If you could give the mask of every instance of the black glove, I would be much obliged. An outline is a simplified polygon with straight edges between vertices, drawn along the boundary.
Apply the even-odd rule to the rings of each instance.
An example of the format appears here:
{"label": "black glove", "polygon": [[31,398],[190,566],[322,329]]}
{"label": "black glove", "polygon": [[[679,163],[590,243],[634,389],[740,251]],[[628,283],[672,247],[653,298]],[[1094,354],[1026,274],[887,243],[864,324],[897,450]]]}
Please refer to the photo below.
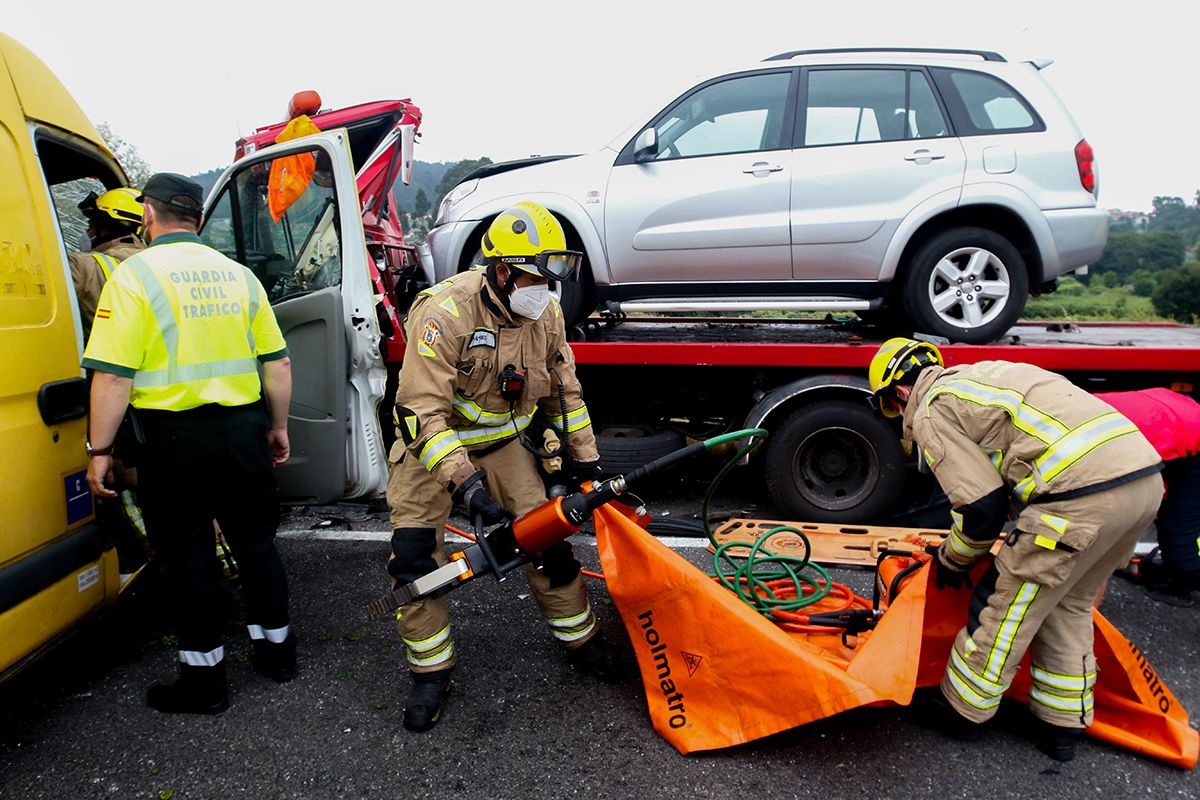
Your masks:
{"label": "black glove", "polygon": [[574,486],[578,486],[588,481],[597,482],[601,480],[602,476],[602,472],[600,461],[582,462],[572,461],[566,473],[569,482]]}
{"label": "black glove", "polygon": [[947,566],[936,556],[933,560],[933,568],[936,588],[939,590],[969,588],[973,586],[968,570],[957,570]]}
{"label": "black glove", "polygon": [[515,515],[498,502],[488,491],[484,482],[486,473],[482,470],[476,470],[458,489],[456,494],[467,510],[468,516],[472,521],[481,516],[485,525],[494,525],[506,521],[514,519]]}

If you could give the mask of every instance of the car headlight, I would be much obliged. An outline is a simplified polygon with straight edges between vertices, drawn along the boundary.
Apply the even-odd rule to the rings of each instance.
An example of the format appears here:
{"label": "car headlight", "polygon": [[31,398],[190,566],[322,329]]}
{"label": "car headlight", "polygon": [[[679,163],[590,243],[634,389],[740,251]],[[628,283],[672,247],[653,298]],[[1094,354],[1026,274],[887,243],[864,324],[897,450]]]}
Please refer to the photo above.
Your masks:
{"label": "car headlight", "polygon": [[443,199],[439,205],[437,216],[435,222],[436,225],[445,217],[449,209],[473,192],[477,186],[479,181],[476,179],[461,183],[452,189]]}

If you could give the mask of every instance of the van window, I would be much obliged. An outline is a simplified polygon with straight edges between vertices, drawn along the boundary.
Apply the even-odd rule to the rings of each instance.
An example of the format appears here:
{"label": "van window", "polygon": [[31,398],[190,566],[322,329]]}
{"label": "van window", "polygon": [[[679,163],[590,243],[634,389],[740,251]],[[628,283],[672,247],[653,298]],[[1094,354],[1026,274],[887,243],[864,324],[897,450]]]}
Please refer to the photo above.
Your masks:
{"label": "van window", "polygon": [[206,243],[250,268],[263,284],[272,303],[339,284],[341,279],[339,215],[328,157],[322,150],[313,150],[317,171],[296,199],[274,220],[268,202],[268,186],[273,162],[270,158],[254,162],[242,168],[210,208],[201,237]]}
{"label": "van window", "polygon": [[[35,139],[42,180],[49,193],[56,218],[63,248],[69,252],[91,249],[86,235],[87,223],[76,205],[91,191],[104,192],[106,188],[120,186],[121,180],[111,161],[97,149],[76,140],[62,141],[51,132],[36,131]],[[23,320],[24,324],[41,324],[48,320],[54,302],[47,288],[52,284],[43,272],[46,265],[56,263],[55,253],[41,253],[41,242],[22,243],[16,260],[21,263],[13,281],[6,276],[0,278],[5,293],[24,293],[32,299],[36,294],[38,302],[25,305],[33,316]],[[10,217],[16,210],[31,215],[35,213],[33,203],[23,203],[1,216]],[[37,225],[27,222],[28,230],[37,230]],[[60,269],[68,270],[63,262]]]}
{"label": "van window", "polygon": [[664,115],[656,125],[659,147],[655,160],[669,160],[677,158],[715,155],[777,149],[781,147],[781,137],[791,77],[788,72],[747,76],[723,81],[702,88],[686,97]]}

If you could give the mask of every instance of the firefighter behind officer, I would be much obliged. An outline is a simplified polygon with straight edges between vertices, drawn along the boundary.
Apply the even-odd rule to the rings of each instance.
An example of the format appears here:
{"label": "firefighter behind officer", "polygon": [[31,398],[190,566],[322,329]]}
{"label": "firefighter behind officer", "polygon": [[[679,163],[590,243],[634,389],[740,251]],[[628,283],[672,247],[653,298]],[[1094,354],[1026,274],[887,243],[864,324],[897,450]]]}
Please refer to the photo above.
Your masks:
{"label": "firefighter behind officer", "polygon": [[151,177],[143,191],[149,249],[124,261],[103,288],[82,366],[94,371],[91,394],[88,482],[95,495],[112,498],[112,453],[118,425],[131,404],[144,432],[139,450],[140,496],[151,544],[173,595],[181,673],[175,683],[149,687],[148,705],[161,712],[218,713],[229,707],[224,659],[221,577],[213,556],[212,522],[217,519],[236,556],[245,586],[247,627],[254,646],[255,666],[278,683],[296,675],[295,637],[289,627],[286,574],[273,540],[280,519],[274,468],[288,459],[287,417],[292,383],[287,348],[263,287],[251,271],[203,244],[197,233],[201,225],[203,193],[198,183],[180,175],[161,173]]}
{"label": "firefighter behind officer", "polygon": [[882,346],[870,364],[869,377],[877,406],[886,417],[902,418],[904,439],[912,442],[949,498],[952,508],[952,530],[940,547],[933,568],[938,589],[969,587],[968,571],[988,554],[1005,524],[1011,493],[1023,508],[1002,548],[973,591],[967,625],[958,632],[938,693],[929,697],[935,724],[950,736],[966,741],[978,740],[1009,686],[1027,649],[1032,653],[1029,708],[1038,721],[1037,744],[1045,754],[1062,761],[1073,759],[1077,737],[1092,721],[1097,664],[1093,654],[1092,601],[1115,568],[1127,563],[1139,538],[1154,518],[1162,496],[1161,460],[1152,446],[1128,419],[1062,377],[1030,365],[991,361],[945,369],[940,351],[930,343],[892,338]]}
{"label": "firefighter behind officer", "polygon": [[90,192],[77,206],[88,222],[87,234],[93,251],[67,253],[79,306],[85,344],[89,338],[101,290],[119,263],[144,249],[144,245],[139,237],[143,222],[143,206],[137,199],[141,192],[129,187],[121,187],[98,194]]}
{"label": "firefighter behind officer", "polygon": [[[567,479],[577,482],[599,477],[599,458],[588,414],[575,373],[574,356],[566,340],[562,309],[550,295],[551,283],[571,279],[582,255],[567,249],[562,225],[546,209],[532,202],[519,202],[498,215],[483,237],[482,248],[488,266],[459,274],[420,293],[407,317],[405,354],[394,405],[399,436],[391,451],[388,496],[393,528],[392,553],[387,567],[394,585],[414,580],[445,563],[443,527],[456,500],[466,508],[468,518],[493,525],[524,514],[547,500],[537,460],[524,436],[539,409],[565,440]],[[570,544],[562,541],[542,554],[526,571],[538,608],[573,665],[606,681],[621,680],[625,666],[602,639]],[[397,615],[413,683],[404,714],[404,727],[419,732],[436,724],[457,658],[445,598],[432,598],[404,606]]]}

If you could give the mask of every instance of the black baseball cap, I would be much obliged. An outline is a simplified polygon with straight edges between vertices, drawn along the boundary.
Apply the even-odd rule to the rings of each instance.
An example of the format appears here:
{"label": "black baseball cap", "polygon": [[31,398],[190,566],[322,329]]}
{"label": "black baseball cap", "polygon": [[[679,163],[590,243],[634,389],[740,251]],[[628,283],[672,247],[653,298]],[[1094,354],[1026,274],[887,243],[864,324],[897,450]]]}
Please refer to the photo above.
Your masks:
{"label": "black baseball cap", "polygon": [[204,194],[202,186],[188,177],[174,173],[156,173],[150,177],[137,200],[144,203],[145,198],[149,197],[174,207],[193,212],[201,210],[203,206]]}

